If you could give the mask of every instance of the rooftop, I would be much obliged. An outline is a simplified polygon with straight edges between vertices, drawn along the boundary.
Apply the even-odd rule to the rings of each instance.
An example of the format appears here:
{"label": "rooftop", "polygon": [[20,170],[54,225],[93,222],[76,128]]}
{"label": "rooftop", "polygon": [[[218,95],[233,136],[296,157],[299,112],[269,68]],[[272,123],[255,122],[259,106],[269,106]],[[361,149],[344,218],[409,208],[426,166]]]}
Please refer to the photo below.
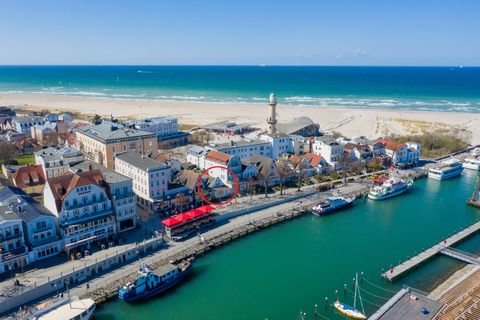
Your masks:
{"label": "rooftop", "polygon": [[245,147],[259,145],[271,145],[267,142],[262,140],[242,140],[238,141],[232,141],[229,143],[225,143],[211,146],[218,150],[233,148],[238,147]]}
{"label": "rooftop", "polygon": [[46,183],[45,178],[42,166],[40,165],[28,165],[26,166],[20,167],[12,174],[11,178],[13,182],[16,186],[20,188],[24,188],[29,186],[33,186],[42,185]]}
{"label": "rooftop", "polygon": [[[3,191],[0,195],[0,201],[1,205],[8,206],[10,210],[14,212],[19,218],[28,223],[29,222],[40,216],[55,216],[47,208],[25,193],[21,189],[12,187],[6,187],[1,190]],[[8,188],[11,190],[2,190]]]}
{"label": "rooftop", "polygon": [[215,209],[211,206],[207,205],[200,207],[171,217],[163,220],[161,221],[163,225],[170,228],[182,225],[192,220],[205,215],[209,213]]}
{"label": "rooftop", "polygon": [[90,170],[90,168],[94,170],[100,170],[104,177],[104,179],[107,184],[118,183],[132,180],[132,179],[114,171],[89,160],[85,160],[81,162],[74,165],[70,166],[70,171],[74,173],[85,172]]}
{"label": "rooftop", "polygon": [[303,116],[304,117],[299,117],[295,118],[291,121],[286,123],[278,123],[277,126],[277,130],[283,133],[288,134],[292,134],[305,128],[311,126],[315,126],[319,128],[319,125],[313,122],[309,117]]}
{"label": "rooftop", "polygon": [[121,125],[114,123],[104,122],[97,125],[88,125],[82,128],[78,129],[77,133],[78,132],[103,142],[119,139],[134,138],[155,138],[155,134],[148,132],[130,128],[125,127]]}
{"label": "rooftop", "polygon": [[225,153],[213,150],[209,150],[207,153],[206,158],[207,160],[212,161],[217,163],[221,163],[225,165],[227,165],[230,160],[232,157],[232,156]]}
{"label": "rooftop", "polygon": [[12,220],[20,220],[20,218],[7,206],[0,205],[0,222]]}
{"label": "rooftop", "polygon": [[120,153],[115,155],[116,159],[118,159],[127,163],[144,171],[149,171],[166,169],[169,168],[165,165],[148,157],[140,155],[140,154],[132,152],[126,152],[124,153]]}

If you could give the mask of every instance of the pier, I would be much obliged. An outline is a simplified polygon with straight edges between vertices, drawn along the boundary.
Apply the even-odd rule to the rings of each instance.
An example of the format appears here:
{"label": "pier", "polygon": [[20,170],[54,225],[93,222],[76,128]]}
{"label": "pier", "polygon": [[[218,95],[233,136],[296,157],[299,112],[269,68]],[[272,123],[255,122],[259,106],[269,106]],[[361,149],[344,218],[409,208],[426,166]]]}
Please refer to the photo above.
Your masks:
{"label": "pier", "polygon": [[462,252],[459,250],[450,248],[455,244],[463,241],[480,230],[480,221],[479,221],[462,230],[454,235],[439,243],[429,248],[415,256],[390,269],[382,274],[382,277],[390,281],[394,281],[404,275],[428,261],[440,253],[447,255],[467,263],[473,263],[477,264],[480,263],[477,257],[467,253]]}

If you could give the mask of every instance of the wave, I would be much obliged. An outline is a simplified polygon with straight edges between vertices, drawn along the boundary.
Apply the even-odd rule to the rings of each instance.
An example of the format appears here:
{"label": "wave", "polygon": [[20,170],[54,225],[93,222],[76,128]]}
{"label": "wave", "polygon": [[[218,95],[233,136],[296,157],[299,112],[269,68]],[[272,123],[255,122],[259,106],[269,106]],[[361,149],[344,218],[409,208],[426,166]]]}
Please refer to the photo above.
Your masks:
{"label": "wave", "polygon": [[141,73],[148,74],[154,73],[156,72],[145,70],[137,70],[137,73]]}
{"label": "wave", "polygon": [[[290,96],[289,96],[283,98],[279,97],[279,105],[303,106],[308,107],[312,106],[329,107],[356,108],[373,109],[439,111],[480,113],[480,102],[476,99],[472,101],[464,101],[441,99],[427,99],[423,100],[383,98],[341,97]],[[58,86],[52,87],[42,87],[35,91],[15,90],[5,91],[2,93],[19,94],[48,94],[66,96],[76,96],[95,97],[109,99],[155,100],[179,102],[183,101],[197,103],[228,103],[251,104],[267,103],[267,97],[250,96],[252,97],[230,96],[182,95],[154,95],[143,92],[139,93],[123,92],[113,89],[98,89],[102,91],[77,91],[70,88],[66,91],[64,87]]]}

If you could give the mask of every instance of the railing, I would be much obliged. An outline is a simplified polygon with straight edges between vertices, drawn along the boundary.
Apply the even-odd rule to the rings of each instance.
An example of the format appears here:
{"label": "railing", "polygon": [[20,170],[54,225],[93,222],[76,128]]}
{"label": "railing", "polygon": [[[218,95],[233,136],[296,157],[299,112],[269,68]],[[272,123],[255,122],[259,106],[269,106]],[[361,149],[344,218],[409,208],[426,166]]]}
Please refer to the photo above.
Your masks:
{"label": "railing", "polygon": [[22,246],[23,247],[20,247],[10,251],[3,254],[1,254],[1,260],[3,261],[7,261],[16,258],[16,257],[27,253],[26,247]]}
{"label": "railing", "polygon": [[99,211],[98,211],[93,214],[82,215],[81,217],[70,219],[66,219],[66,221],[59,222],[62,227],[67,227],[71,225],[98,219],[109,215],[113,215],[113,210],[114,209],[111,208]]}

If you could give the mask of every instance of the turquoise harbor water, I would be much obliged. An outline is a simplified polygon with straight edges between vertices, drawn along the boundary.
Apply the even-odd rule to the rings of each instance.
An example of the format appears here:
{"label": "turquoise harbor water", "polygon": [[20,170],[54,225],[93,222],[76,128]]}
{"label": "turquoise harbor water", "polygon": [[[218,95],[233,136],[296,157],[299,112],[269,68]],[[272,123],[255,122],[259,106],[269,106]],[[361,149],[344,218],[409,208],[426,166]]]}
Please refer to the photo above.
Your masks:
{"label": "turquoise harbor water", "polygon": [[[480,210],[465,205],[465,200],[471,193],[475,184],[475,173],[463,172],[462,177],[441,182],[425,179],[416,181],[413,190],[407,194],[383,202],[357,201],[352,208],[331,216],[320,218],[310,215],[271,228],[234,242],[197,260],[192,273],[186,282],[165,295],[138,305],[130,305],[117,300],[100,307],[96,317],[101,320],[143,319],[198,320],[216,319],[245,320],[295,320],[300,310],[306,311],[308,319],[313,319],[313,307],[316,303],[321,314],[329,319],[343,319],[330,308],[324,309],[324,299],[328,296],[330,303],[335,297],[335,289],[343,297],[342,287],[346,283],[350,289],[354,272],[364,272],[367,279],[388,290],[396,290],[404,283],[427,291],[463,265],[447,257],[439,257],[393,285],[385,282],[379,278],[381,270],[437,242],[463,227],[477,220],[480,216]],[[369,314],[376,310],[375,304],[381,304],[391,293],[364,282],[362,294]],[[480,237],[475,237],[461,245],[462,249],[478,253]],[[351,294],[343,300],[351,302]]]}
{"label": "turquoise harbor water", "polygon": [[111,98],[169,100],[200,102],[217,102],[264,103],[269,92],[276,91],[281,104],[342,107],[471,112],[478,112],[480,108],[480,68],[467,67],[339,67],[209,66],[0,66],[0,93],[31,93]]}

